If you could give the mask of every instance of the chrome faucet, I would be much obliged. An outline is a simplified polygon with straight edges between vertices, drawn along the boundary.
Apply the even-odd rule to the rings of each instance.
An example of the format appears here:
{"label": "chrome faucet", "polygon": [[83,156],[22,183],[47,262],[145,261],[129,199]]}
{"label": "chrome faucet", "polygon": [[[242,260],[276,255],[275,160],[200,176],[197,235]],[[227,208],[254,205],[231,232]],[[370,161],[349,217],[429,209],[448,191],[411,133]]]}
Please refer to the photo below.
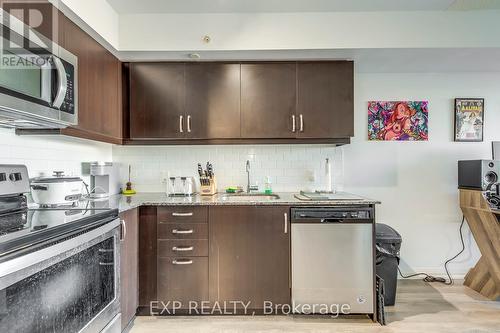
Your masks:
{"label": "chrome faucet", "polygon": [[250,162],[248,159],[246,162],[247,184],[247,188],[246,189],[247,193],[250,193]]}

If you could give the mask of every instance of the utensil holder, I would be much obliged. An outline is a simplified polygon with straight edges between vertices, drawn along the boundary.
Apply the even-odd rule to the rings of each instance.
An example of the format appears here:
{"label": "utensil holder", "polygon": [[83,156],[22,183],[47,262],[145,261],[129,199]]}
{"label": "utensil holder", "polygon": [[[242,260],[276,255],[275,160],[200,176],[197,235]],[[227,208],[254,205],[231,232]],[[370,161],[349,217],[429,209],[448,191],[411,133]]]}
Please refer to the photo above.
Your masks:
{"label": "utensil holder", "polygon": [[[217,192],[217,185],[216,178],[214,175],[212,178],[208,177],[200,177],[200,184],[201,182],[200,190],[200,194],[203,196],[211,196],[216,194]],[[207,183],[206,185],[203,183]]]}

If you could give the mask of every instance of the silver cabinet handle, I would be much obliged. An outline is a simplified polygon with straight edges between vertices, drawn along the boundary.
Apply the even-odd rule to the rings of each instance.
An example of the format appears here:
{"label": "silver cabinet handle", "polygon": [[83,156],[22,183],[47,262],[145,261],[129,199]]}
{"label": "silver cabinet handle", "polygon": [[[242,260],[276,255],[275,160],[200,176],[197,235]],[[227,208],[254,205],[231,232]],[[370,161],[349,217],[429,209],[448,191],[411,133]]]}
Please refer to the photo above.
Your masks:
{"label": "silver cabinet handle", "polygon": [[177,259],[174,259],[172,262],[172,264],[177,265],[189,265],[193,263],[193,260],[188,260],[180,259],[182,260]]}
{"label": "silver cabinet handle", "polygon": [[192,234],[194,232],[193,229],[186,230],[182,230],[174,229],[172,230],[172,234]]}
{"label": "silver cabinet handle", "polygon": [[191,132],[191,115],[188,115],[187,118],[187,130],[190,134]]}
{"label": "silver cabinet handle", "polygon": [[127,231],[126,228],[126,223],[124,219],[121,219],[120,221],[122,228],[122,236],[120,240],[122,243],[125,240]]}
{"label": "silver cabinet handle", "polygon": [[185,252],[192,251],[194,250],[194,246],[178,246],[180,247],[175,246],[173,248],[172,246],[172,251],[181,252]]}
{"label": "silver cabinet handle", "polygon": [[303,115],[301,114],[299,115],[300,123],[300,130],[298,131],[303,132],[304,130],[304,126]]}
{"label": "silver cabinet handle", "polygon": [[109,263],[103,262],[99,262],[99,265],[102,266],[114,266],[114,263],[113,262]]}
{"label": "silver cabinet handle", "polygon": [[296,116],[294,115],[292,115],[292,132],[294,132],[295,134],[296,130]]}
{"label": "silver cabinet handle", "polygon": [[284,213],[284,233],[287,234],[288,232],[288,214],[286,213]]}
{"label": "silver cabinet handle", "polygon": [[180,133],[183,133],[184,132],[183,125],[183,117],[181,114],[179,117],[179,129]]}
{"label": "silver cabinet handle", "polygon": [[179,217],[186,217],[193,216],[193,212],[183,213],[174,212],[173,211],[172,216]]}

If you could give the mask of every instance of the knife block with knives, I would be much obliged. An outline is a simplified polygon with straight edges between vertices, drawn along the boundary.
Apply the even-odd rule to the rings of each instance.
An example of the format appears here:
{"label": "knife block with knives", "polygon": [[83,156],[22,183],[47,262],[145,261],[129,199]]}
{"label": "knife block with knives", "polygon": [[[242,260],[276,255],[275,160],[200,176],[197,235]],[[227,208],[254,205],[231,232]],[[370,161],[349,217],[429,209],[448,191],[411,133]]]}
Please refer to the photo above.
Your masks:
{"label": "knife block with knives", "polygon": [[203,196],[211,196],[217,194],[217,185],[216,178],[214,173],[212,164],[207,162],[206,170],[202,170],[201,164],[198,164],[198,171],[200,179],[200,194]]}

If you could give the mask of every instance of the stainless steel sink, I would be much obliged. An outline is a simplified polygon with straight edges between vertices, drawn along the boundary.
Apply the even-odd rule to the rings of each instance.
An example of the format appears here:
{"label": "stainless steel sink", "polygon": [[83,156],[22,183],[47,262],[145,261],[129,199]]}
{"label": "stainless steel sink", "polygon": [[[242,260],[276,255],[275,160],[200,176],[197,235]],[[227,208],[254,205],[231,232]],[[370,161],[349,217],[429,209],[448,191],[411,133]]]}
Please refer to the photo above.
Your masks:
{"label": "stainless steel sink", "polygon": [[262,202],[271,201],[280,199],[279,195],[275,194],[253,193],[239,193],[235,194],[223,194],[219,195],[220,200],[224,201],[243,202],[257,202],[255,201]]}

